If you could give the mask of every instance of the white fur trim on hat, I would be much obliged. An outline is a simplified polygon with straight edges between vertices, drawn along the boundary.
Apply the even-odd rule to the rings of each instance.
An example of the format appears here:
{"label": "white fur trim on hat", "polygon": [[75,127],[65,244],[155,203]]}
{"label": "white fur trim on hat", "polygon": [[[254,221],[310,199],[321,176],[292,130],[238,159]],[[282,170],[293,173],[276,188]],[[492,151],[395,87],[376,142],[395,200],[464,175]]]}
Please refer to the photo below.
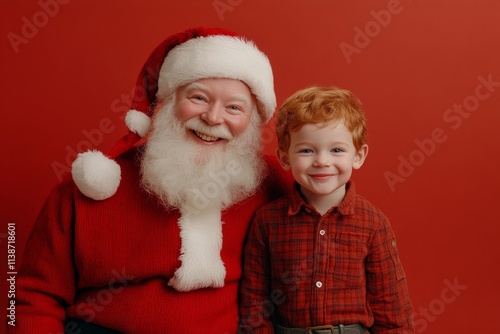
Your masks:
{"label": "white fur trim on hat", "polygon": [[157,99],[163,99],[175,92],[177,88],[200,79],[209,78],[225,78],[241,80],[247,84],[262,106],[263,121],[267,122],[271,119],[276,108],[272,68],[266,55],[259,50],[253,42],[237,37],[222,35],[193,38],[173,48],[167,55],[159,73]]}
{"label": "white fur trim on hat", "polygon": [[143,112],[138,111],[134,109],[132,109],[127,112],[125,119],[125,122],[129,130],[137,134],[141,137],[145,137],[149,130],[150,129],[151,121],[150,117]]}
{"label": "white fur trim on hat", "polygon": [[222,233],[221,208],[214,204],[200,212],[193,213],[192,210],[180,208],[181,216],[178,222],[180,228],[181,244],[181,265],[170,280],[168,284],[179,291],[189,291],[197,289],[210,287],[217,288],[224,286],[226,270],[221,258],[220,254],[222,247]]}
{"label": "white fur trim on hat", "polygon": [[103,200],[112,196],[116,193],[121,177],[121,170],[119,165],[114,160],[110,159],[100,152],[98,151],[86,151],[88,152],[78,154],[77,158],[72,165],[72,172],[73,180],[81,192],[88,197],[97,200]]}

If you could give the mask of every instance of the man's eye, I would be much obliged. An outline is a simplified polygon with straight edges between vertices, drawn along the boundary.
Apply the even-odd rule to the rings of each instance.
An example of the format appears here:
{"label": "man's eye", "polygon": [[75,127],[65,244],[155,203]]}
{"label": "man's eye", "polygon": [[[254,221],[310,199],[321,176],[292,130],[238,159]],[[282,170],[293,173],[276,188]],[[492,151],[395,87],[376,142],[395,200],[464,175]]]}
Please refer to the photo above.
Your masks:
{"label": "man's eye", "polygon": [[192,92],[186,97],[190,100],[194,102],[204,102],[208,101],[207,96],[201,93],[196,92]]}
{"label": "man's eye", "polygon": [[242,108],[240,106],[236,105],[231,105],[227,108],[233,112],[243,111],[242,110]]}

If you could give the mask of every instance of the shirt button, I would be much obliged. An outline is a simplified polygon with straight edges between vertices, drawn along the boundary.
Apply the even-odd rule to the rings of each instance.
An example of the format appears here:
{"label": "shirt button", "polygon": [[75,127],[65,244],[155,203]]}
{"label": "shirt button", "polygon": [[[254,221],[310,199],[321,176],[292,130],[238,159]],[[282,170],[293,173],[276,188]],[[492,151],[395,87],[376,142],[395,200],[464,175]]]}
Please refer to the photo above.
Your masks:
{"label": "shirt button", "polygon": [[323,235],[321,236],[325,235],[326,231],[325,233],[325,230],[321,230],[319,231],[320,235]]}
{"label": "shirt button", "polygon": [[321,281],[317,281],[316,283],[316,287],[321,288],[322,286],[322,282]]}

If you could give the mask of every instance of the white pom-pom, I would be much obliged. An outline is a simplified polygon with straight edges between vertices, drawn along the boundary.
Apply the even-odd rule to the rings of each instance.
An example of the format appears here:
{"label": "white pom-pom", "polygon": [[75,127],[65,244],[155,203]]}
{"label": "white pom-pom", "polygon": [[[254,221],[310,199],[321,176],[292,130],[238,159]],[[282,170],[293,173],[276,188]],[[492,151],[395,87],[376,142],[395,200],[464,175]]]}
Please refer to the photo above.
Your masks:
{"label": "white pom-pom", "polygon": [[82,193],[88,197],[97,200],[103,200],[113,196],[116,192],[120,182],[121,176],[121,170],[119,165],[113,160],[107,157],[99,151],[88,151],[79,155],[72,165],[72,174],[74,182]]}
{"label": "white pom-pom", "polygon": [[144,113],[133,109],[128,111],[125,118],[125,122],[129,130],[136,133],[141,137],[144,137],[148,132],[150,127],[151,121],[150,117]]}

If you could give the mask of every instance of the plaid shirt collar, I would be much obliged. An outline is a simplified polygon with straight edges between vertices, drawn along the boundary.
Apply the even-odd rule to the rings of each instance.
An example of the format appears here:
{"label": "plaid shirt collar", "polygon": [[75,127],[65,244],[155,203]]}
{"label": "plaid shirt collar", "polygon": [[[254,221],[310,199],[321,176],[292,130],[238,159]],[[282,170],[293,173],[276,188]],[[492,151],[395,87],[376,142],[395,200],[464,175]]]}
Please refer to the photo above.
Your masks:
{"label": "plaid shirt collar", "polygon": [[[354,213],[354,209],[356,194],[355,183],[350,179],[346,185],[346,194],[342,202],[338,206],[330,208],[327,214],[337,211],[343,215],[348,215]],[[290,201],[288,209],[288,215],[297,215],[301,209],[301,208],[308,209],[308,211],[317,212],[315,208],[311,205],[305,202],[300,190],[300,186],[295,180],[293,187],[293,189],[289,197]]]}

